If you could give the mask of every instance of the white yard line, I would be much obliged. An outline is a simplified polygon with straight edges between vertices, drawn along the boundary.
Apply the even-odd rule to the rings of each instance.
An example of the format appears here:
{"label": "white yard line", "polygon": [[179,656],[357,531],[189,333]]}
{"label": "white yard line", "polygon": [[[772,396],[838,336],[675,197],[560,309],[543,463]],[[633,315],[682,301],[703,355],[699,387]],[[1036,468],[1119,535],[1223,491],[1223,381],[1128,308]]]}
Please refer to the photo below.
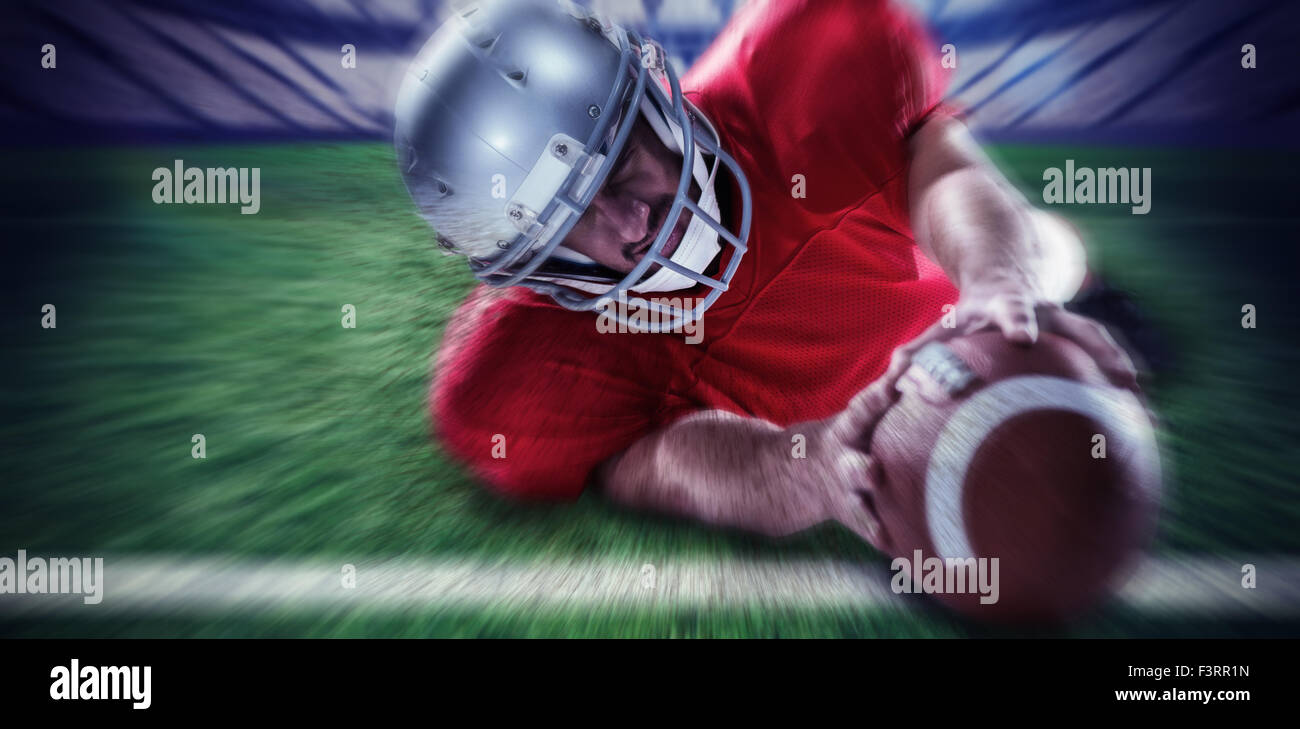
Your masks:
{"label": "white yard line", "polygon": [[[752,607],[775,608],[872,608],[915,605],[889,590],[890,571],[883,565],[811,560],[800,561],[746,560],[651,562],[652,575],[643,562],[599,560],[587,561],[432,560],[355,562],[355,588],[343,587],[344,561],[293,561],[127,555],[105,558],[103,602],[88,606],[80,595],[0,594],[0,615],[38,615],[51,611],[92,616],[104,614],[221,614],[278,611],[294,612],[346,609],[416,612],[458,607],[528,611],[541,609],[700,608]],[[1117,599],[1123,604],[1142,613],[1218,617],[1300,617],[1300,560],[1262,558],[1249,561],[1257,567],[1257,588],[1241,587],[1243,560],[1178,558],[1149,561],[1139,568]]]}

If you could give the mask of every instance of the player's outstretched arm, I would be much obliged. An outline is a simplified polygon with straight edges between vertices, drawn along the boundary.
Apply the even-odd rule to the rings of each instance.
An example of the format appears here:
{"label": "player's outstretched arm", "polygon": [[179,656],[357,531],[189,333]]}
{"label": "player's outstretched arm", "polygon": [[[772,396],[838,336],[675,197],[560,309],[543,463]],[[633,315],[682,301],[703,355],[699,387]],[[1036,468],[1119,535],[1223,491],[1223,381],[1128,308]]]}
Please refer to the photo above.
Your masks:
{"label": "player's outstretched arm", "polygon": [[1075,295],[1086,274],[1085,251],[1077,234],[1055,215],[1034,208],[1009,182],[986,156],[961,120],[939,113],[924,123],[910,139],[909,199],[911,220],[916,241],[925,254],[941,266],[963,293],[999,282],[1046,301],[1061,303]]}
{"label": "player's outstretched arm", "polygon": [[953,321],[938,323],[915,340],[897,350],[884,379],[895,382],[907,368],[911,355],[926,343],[959,336],[988,327],[996,327],[1011,341],[1033,343],[1041,330],[1049,330],[1073,340],[1091,354],[1117,385],[1137,389],[1136,374],[1131,361],[1100,324],[1064,310],[1060,304],[1076,293],[1085,276],[1085,252],[1079,236],[1057,217],[1034,208],[999,172],[959,120],[940,114],[923,123],[910,140],[909,205],[914,235],[923,252],[942,267],[961,292]]}
{"label": "player's outstretched arm", "polygon": [[874,466],[863,451],[875,423],[893,401],[892,391],[875,385],[857,395],[845,410],[830,418],[781,428],[769,422],[717,410],[697,412],[647,436],[602,466],[596,477],[606,497],[623,505],[696,519],[712,525],[737,528],[772,536],[785,536],[829,520],[836,520],[873,542],[878,528],[864,500],[874,488]]}

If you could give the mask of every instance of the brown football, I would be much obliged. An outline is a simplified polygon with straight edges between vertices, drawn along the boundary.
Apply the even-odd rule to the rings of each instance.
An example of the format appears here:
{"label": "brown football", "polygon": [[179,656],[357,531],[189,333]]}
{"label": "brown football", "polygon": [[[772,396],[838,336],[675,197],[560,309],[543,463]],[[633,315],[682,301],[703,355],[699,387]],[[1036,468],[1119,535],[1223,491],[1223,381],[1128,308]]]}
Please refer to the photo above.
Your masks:
{"label": "brown football", "polygon": [[998,332],[982,332],[923,347],[900,382],[900,397],[877,425],[869,447],[883,481],[871,501],[883,527],[877,545],[891,555],[895,590],[929,594],[961,614],[993,621],[1057,622],[1071,617],[1096,604],[1116,586],[1154,530],[1160,492],[1160,468],[1153,428],[1145,409],[1133,393],[1111,385],[1091,357],[1070,340],[1045,332],[1033,347],[1011,344]]}

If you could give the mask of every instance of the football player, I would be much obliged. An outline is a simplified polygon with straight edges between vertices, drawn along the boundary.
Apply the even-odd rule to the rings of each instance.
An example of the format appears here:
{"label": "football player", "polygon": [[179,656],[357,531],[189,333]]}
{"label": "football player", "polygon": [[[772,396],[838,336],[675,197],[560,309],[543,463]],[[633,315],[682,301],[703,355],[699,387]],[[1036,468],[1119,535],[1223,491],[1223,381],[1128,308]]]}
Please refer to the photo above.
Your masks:
{"label": "football player", "polygon": [[1137,387],[1133,364],[1100,324],[1062,309],[1086,276],[1082,245],[1070,227],[1027,204],[983,155],[955,111],[942,103],[946,80],[939,48],[907,13],[883,0],[750,0],[681,80],[657,44],[561,0],[481,0],[459,9],[414,59],[397,100],[395,142],[406,186],[445,249],[464,254],[481,283],[448,324],[429,401],[437,435],[447,451],[500,493],[531,499],[574,499],[590,485],[618,503],[772,535],[784,535],[835,519],[871,541],[878,530],[870,509],[871,465],[863,452],[872,427],[896,396],[894,385],[919,345],[991,326],[1029,347],[1045,328],[1081,344],[1119,385]]}

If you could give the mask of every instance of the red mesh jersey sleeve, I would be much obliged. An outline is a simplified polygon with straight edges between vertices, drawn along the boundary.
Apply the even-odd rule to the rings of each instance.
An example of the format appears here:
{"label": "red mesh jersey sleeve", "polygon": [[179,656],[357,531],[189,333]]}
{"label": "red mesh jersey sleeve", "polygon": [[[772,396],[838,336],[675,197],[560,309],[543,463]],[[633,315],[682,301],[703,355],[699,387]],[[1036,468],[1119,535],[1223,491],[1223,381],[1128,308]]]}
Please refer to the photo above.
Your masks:
{"label": "red mesh jersey sleeve", "polygon": [[540,499],[577,499],[597,465],[626,449],[657,426],[673,369],[660,336],[605,334],[596,331],[597,316],[591,312],[569,312],[542,300],[538,295],[519,289],[500,291],[481,287],[465,302],[449,324],[435,367],[430,403],[434,432],[445,450],[497,491],[513,496]]}

